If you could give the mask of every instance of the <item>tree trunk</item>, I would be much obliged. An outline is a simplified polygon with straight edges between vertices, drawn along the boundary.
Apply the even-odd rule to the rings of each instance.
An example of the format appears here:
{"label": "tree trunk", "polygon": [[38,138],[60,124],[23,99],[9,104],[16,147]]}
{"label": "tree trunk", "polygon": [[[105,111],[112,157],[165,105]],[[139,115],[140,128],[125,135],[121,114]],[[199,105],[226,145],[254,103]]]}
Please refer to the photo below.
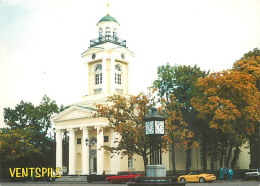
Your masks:
{"label": "tree trunk", "polygon": [[239,146],[236,146],[235,153],[231,163],[231,167],[234,171],[236,163],[240,153],[240,149]]}
{"label": "tree trunk", "polygon": [[211,170],[212,172],[216,169],[215,168],[214,164],[215,160],[214,156],[211,155],[211,159],[210,164]]}
{"label": "tree trunk", "polygon": [[232,156],[232,149],[233,147],[230,143],[227,157],[225,164],[225,167],[228,168],[229,168],[230,162],[230,160]]}
{"label": "tree trunk", "polygon": [[222,147],[220,155],[220,159],[219,163],[221,164],[219,164],[221,169],[222,168],[224,167],[224,163],[223,160],[224,162],[225,149],[223,148]]}
{"label": "tree trunk", "polygon": [[191,149],[189,146],[188,149],[186,151],[186,172],[189,173],[190,173],[191,159]]}
{"label": "tree trunk", "polygon": [[250,153],[250,167],[251,169],[258,168],[259,164],[259,149],[260,149],[258,145],[258,141],[257,137],[253,138],[252,137],[249,139]]}
{"label": "tree trunk", "polygon": [[146,153],[145,153],[142,155],[144,164],[145,176],[146,174],[146,167],[148,164],[148,159]]}
{"label": "tree trunk", "polygon": [[205,137],[202,142],[202,155],[203,161],[202,159],[203,163],[203,171],[207,171],[207,153],[206,146],[206,142]]}
{"label": "tree trunk", "polygon": [[210,168],[212,172],[215,170],[215,165],[214,167],[215,159],[215,145],[213,140],[211,136],[210,142],[211,146],[210,147],[210,157],[211,159],[210,164]]}
{"label": "tree trunk", "polygon": [[175,144],[174,141],[171,145],[172,149],[172,155],[171,153],[172,157],[171,155],[172,161],[172,166],[173,176],[177,175],[176,174],[176,170],[175,159]]}

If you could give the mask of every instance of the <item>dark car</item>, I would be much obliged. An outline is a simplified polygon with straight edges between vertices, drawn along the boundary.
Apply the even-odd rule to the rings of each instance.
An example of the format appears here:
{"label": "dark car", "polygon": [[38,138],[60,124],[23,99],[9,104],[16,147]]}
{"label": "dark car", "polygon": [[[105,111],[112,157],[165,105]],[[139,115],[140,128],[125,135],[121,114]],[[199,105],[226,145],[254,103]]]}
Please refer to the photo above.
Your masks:
{"label": "dark car", "polygon": [[130,172],[130,171],[128,172],[120,172],[116,175],[114,176],[110,176],[106,178],[106,181],[110,183],[123,182],[134,182],[136,177],[140,177],[145,175],[141,174],[138,174],[134,172]]}
{"label": "dark car", "polygon": [[247,180],[252,179],[256,179],[260,180],[260,169],[249,169],[248,172],[245,173],[245,179]]}

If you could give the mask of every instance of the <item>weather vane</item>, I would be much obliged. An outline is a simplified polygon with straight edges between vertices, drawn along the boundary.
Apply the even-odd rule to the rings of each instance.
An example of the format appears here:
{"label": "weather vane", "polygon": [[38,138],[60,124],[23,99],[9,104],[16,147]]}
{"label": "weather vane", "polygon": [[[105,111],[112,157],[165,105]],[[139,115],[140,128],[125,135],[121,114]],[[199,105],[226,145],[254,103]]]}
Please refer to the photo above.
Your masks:
{"label": "weather vane", "polygon": [[110,4],[109,6],[109,0],[107,2],[107,14],[109,17],[109,8]]}

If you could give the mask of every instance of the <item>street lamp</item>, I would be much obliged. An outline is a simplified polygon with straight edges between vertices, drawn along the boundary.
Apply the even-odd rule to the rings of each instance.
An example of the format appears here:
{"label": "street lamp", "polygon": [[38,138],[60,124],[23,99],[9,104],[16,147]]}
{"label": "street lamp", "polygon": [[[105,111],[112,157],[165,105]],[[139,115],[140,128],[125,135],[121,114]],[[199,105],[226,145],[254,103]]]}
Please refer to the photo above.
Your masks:
{"label": "street lamp", "polygon": [[92,146],[88,144],[89,142],[88,138],[85,139],[86,146]]}
{"label": "street lamp", "polygon": [[158,114],[157,110],[154,106],[151,110],[150,114],[145,118],[145,134],[149,137],[150,145],[150,165],[147,165],[147,176],[150,177],[161,177],[166,176],[166,169],[164,165],[162,165],[161,141],[161,137],[165,134],[165,118]]}
{"label": "street lamp", "polygon": [[[92,183],[93,178],[91,174],[90,161],[90,156],[89,159],[89,175],[87,179],[89,183]],[[85,140],[86,147],[87,146],[89,146],[89,153],[90,151],[91,146],[95,145],[93,144],[95,143],[91,140],[90,142],[87,137]]]}

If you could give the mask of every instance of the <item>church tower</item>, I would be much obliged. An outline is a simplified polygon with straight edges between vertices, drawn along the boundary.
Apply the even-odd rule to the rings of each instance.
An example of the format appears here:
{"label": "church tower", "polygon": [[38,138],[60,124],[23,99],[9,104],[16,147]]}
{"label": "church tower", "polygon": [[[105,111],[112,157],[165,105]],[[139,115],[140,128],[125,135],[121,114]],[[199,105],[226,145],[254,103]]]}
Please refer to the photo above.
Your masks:
{"label": "church tower", "polygon": [[[127,96],[129,92],[129,65],[135,55],[127,48],[126,40],[119,38],[119,25],[118,21],[107,13],[97,24],[97,38],[90,40],[90,45],[88,49],[81,54],[84,64],[87,80],[88,95],[84,96],[82,101],[73,104],[63,111],[51,119],[55,123],[56,141],[56,167],[63,168],[62,172],[68,172],[69,175],[87,175],[94,174],[101,175],[104,171],[108,174],[116,174],[118,171],[127,170],[127,166],[128,158],[121,159],[121,155],[117,154],[112,156],[102,148],[105,144],[114,147],[118,147],[116,142],[120,137],[119,133],[110,128],[108,121],[104,118],[96,118],[94,115],[96,104],[107,104],[107,97],[116,94],[121,94]],[[65,130],[69,133],[69,149],[68,153],[69,161],[68,165],[64,165],[63,156],[62,141]]]}
{"label": "church tower", "polygon": [[97,32],[98,38],[90,40],[90,45],[88,50],[82,53],[84,63],[88,80],[88,96],[94,96],[100,94],[105,95],[116,94],[125,94],[125,95],[129,93],[129,83],[128,78],[129,64],[131,60],[134,55],[126,46],[126,40],[119,38],[119,29],[120,25],[117,20],[108,14],[101,19],[97,24]]}

